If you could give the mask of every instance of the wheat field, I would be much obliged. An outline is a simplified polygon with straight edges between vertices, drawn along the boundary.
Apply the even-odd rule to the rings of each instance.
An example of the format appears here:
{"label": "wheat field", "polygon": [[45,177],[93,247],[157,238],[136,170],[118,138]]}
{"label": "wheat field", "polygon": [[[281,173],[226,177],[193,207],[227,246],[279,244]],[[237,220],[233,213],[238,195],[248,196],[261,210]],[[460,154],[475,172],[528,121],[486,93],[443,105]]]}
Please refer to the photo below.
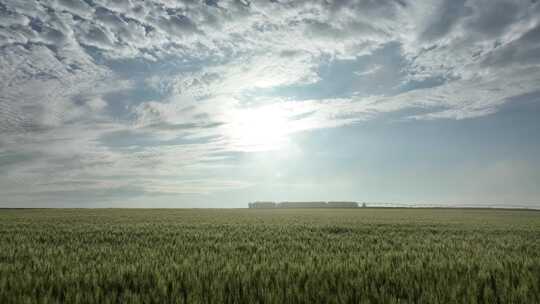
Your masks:
{"label": "wheat field", "polygon": [[168,209],[0,209],[0,303],[540,303],[540,212],[519,210],[359,208],[355,209],[292,209],[284,210],[226,209],[220,210]]}

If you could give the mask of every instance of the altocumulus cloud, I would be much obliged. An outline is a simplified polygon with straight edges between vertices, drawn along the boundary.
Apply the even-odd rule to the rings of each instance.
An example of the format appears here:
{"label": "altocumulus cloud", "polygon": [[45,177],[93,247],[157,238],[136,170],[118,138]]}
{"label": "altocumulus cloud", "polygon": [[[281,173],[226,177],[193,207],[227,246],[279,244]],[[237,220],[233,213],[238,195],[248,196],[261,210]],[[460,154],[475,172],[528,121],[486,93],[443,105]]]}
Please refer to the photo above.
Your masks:
{"label": "altocumulus cloud", "polygon": [[[540,76],[540,2],[527,0],[423,1],[390,0],[374,1],[150,1],[64,0],[18,1],[1,0],[0,5],[0,181],[4,201],[15,202],[44,197],[77,199],[77,194],[98,193],[100,198],[150,194],[201,194],[248,187],[252,181],[212,176],[235,154],[280,149],[293,133],[348,125],[392,113],[403,119],[465,119],[494,113],[502,105],[520,96],[537,93]],[[332,83],[339,80],[344,85],[337,87]]]}

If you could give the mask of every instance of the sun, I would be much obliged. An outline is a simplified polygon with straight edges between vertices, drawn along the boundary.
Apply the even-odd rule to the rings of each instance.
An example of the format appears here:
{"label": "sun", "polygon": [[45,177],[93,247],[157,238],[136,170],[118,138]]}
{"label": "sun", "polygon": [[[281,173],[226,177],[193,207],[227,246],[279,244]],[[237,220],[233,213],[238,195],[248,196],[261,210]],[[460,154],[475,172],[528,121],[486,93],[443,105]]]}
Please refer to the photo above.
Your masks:
{"label": "sun", "polygon": [[286,111],[281,108],[273,106],[264,106],[256,108],[239,109],[230,114],[230,122],[227,134],[232,140],[235,147],[243,151],[261,151],[281,149],[288,143],[288,136],[291,132],[289,125],[290,125]]}

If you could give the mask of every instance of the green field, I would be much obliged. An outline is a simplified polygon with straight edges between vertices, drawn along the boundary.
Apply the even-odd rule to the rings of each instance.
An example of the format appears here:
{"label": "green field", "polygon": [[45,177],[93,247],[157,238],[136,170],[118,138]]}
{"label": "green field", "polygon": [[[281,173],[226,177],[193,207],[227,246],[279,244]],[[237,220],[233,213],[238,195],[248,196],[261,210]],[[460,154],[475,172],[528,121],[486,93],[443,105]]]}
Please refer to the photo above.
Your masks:
{"label": "green field", "polygon": [[511,210],[449,209],[391,209],[359,208],[355,209],[227,210],[124,210],[120,209],[82,210],[0,210],[0,303],[316,303],[540,303],[540,212]]}

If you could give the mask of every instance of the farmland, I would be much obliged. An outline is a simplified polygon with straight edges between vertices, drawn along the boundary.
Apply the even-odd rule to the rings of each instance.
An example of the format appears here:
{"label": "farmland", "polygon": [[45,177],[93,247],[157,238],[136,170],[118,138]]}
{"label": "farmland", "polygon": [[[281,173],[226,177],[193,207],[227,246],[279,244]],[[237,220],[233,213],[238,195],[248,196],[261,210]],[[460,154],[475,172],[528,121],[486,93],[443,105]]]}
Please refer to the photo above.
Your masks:
{"label": "farmland", "polygon": [[0,303],[349,303],[540,303],[540,212],[519,210],[450,209],[393,209],[359,208],[355,209],[222,210],[96,209],[0,210]]}

